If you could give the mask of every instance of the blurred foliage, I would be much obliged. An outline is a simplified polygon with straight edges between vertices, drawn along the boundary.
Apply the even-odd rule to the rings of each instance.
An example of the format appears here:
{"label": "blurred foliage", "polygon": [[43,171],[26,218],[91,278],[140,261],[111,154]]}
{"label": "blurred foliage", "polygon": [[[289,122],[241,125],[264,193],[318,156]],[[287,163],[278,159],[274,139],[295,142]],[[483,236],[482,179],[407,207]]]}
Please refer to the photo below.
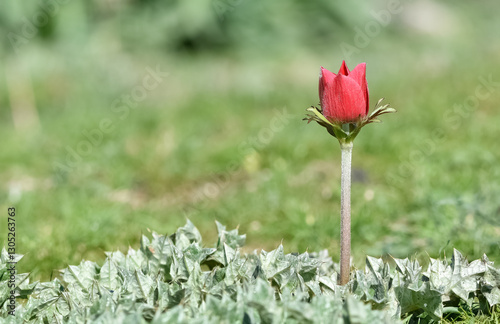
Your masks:
{"label": "blurred foliage", "polygon": [[338,40],[337,34],[330,31],[347,27],[342,11],[355,9],[357,5],[334,3],[325,0],[312,2],[295,1],[254,1],[238,0],[156,1],[127,1],[121,0],[91,1],[48,0],[39,2],[7,2],[0,16],[0,25],[11,33],[4,40],[4,50],[16,47],[32,36],[42,43],[74,43],[70,40],[85,40],[97,33],[117,38],[125,50],[132,52],[149,51],[164,51],[188,54],[239,50],[244,51],[282,51],[284,43],[290,45],[314,46],[321,43]]}

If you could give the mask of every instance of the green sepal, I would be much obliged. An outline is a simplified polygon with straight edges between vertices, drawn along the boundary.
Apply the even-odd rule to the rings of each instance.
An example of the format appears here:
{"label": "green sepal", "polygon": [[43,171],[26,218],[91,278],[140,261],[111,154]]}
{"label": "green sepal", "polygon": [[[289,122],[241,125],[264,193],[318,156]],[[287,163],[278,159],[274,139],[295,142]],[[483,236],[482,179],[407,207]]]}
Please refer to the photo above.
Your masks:
{"label": "green sepal", "polygon": [[[315,121],[322,126],[325,127],[330,134],[338,139],[340,144],[344,145],[352,142],[359,133],[362,127],[371,123],[379,123],[382,121],[377,118],[381,115],[388,113],[393,113],[397,112],[395,108],[389,107],[389,104],[381,105],[384,98],[382,98],[377,103],[373,112],[367,116],[361,117],[356,122],[347,123],[342,125],[330,122],[317,107],[311,106],[305,110],[313,114],[306,114],[307,117],[303,119],[309,121],[307,122]],[[347,127],[341,127],[347,125]]]}
{"label": "green sepal", "polygon": [[309,121],[307,122],[315,121],[322,126],[325,127],[330,134],[338,139],[342,139],[347,138],[348,134],[338,125],[332,123],[325,118],[323,114],[319,111],[317,107],[310,107],[305,110],[314,114],[306,114],[307,118],[302,119]]}
{"label": "green sepal", "polygon": [[381,106],[381,102],[385,99],[381,98],[377,103],[375,107],[375,109],[369,116],[367,120],[366,124],[370,122],[375,122],[376,118],[379,116],[383,114],[389,113],[393,113],[397,112],[395,108],[389,107],[389,104],[384,104],[386,105]]}

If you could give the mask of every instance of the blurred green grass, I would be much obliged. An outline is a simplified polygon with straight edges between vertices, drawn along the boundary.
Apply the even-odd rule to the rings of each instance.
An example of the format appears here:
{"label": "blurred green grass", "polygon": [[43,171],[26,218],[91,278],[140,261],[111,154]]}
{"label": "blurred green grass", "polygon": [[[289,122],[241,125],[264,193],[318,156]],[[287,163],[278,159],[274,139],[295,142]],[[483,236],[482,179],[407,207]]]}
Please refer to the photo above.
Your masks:
{"label": "blurred green grass", "polygon": [[[366,8],[360,1],[341,8],[322,0],[315,5],[279,1],[273,4],[242,2],[219,15],[207,0],[199,10],[179,3],[141,2],[120,3],[119,9],[101,9],[75,1],[61,8],[47,27],[15,53],[7,41],[2,48],[4,79],[0,81],[0,136],[3,140],[0,155],[1,211],[12,205],[17,208],[17,251],[26,255],[19,270],[32,272],[36,278],[48,278],[53,271],[84,259],[103,260],[105,251],[138,246],[141,232],[170,233],[189,218],[206,237],[216,238],[215,220],[247,234],[248,250],[274,248],[282,241],[287,251],[328,249],[336,260],[339,255],[340,151],[337,143],[321,127],[301,121],[308,106],[317,104],[317,79],[320,64],[335,72],[344,57],[339,45],[343,42],[354,44],[355,30],[374,20],[369,10],[384,10],[385,2],[377,2]],[[356,140],[353,157],[352,246],[355,265],[362,266],[364,255],[404,257],[425,252],[434,257],[456,248],[472,259],[487,253],[491,260],[500,261],[500,180],[498,133],[500,88],[496,87],[476,108],[462,115],[448,111],[474,95],[480,77],[500,82],[499,44],[495,37],[500,24],[494,13],[499,6],[491,3],[474,4],[459,0],[455,6],[429,1],[423,5],[403,3],[402,12],[392,16],[392,21],[346,62],[352,69],[358,62],[367,62],[371,105],[384,96],[399,113],[383,117],[383,124],[367,126]],[[114,127],[70,172],[58,172],[54,165],[67,161],[67,147],[74,149],[87,138],[81,132],[95,130],[103,119],[112,119]],[[113,108],[113,101],[131,93],[142,82],[148,67],[169,73],[123,120]],[[30,125],[28,118],[16,126],[13,117],[16,90],[29,102],[30,93],[40,121]],[[436,25],[430,20],[418,23],[422,16],[447,13]],[[2,16],[5,30],[18,30],[22,25]],[[283,127],[273,127],[272,119],[286,111]],[[21,17],[32,9],[11,9]],[[6,244],[6,230],[0,231],[0,242]],[[437,129],[442,130],[442,139],[434,137]],[[194,24],[185,22],[198,16]]]}

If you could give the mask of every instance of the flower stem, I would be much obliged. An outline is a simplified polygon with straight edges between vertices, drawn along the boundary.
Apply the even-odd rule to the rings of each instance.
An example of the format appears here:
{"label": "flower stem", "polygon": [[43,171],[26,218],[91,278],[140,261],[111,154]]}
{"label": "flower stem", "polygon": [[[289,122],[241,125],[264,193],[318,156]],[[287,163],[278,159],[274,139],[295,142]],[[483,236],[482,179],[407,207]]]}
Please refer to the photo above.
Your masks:
{"label": "flower stem", "polygon": [[350,197],[351,189],[351,167],[352,149],[353,145],[351,141],[350,143],[341,143],[341,239],[340,246],[341,250],[340,257],[340,273],[339,284],[343,285],[348,284],[350,272],[350,261],[351,239],[351,201]]}

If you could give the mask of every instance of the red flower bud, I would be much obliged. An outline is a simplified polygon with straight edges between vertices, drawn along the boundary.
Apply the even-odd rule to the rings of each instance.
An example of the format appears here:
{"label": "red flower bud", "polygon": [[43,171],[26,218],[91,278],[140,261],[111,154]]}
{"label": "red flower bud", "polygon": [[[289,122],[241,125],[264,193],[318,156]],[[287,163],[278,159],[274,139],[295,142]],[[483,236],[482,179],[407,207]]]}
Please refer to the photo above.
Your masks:
{"label": "red flower bud", "polygon": [[337,75],[328,70],[321,67],[319,83],[319,94],[322,111],[322,113],[330,122],[339,124],[355,122],[367,115],[369,110],[369,98],[366,77],[366,63],[362,63],[358,65],[351,72],[347,67],[344,60]]}

